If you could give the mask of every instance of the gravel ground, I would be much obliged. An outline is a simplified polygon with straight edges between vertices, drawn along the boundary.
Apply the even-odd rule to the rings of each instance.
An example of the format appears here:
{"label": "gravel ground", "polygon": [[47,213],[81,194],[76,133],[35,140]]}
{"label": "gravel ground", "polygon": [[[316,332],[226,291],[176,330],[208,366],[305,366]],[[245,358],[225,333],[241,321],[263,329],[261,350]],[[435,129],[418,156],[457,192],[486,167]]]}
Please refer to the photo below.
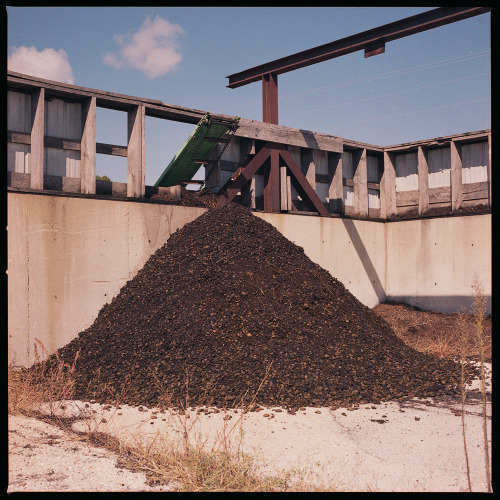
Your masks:
{"label": "gravel ground", "polygon": [[[292,416],[278,406],[244,414],[240,410],[215,413],[213,409],[197,407],[187,412],[189,418],[171,410],[161,413],[153,408],[126,406],[119,408],[79,401],[67,402],[62,414],[66,416],[83,416],[91,414],[94,427],[128,442],[135,440],[167,439],[179,443],[186,428],[193,443],[204,441],[210,446],[226,434],[230,445],[254,456],[262,474],[278,474],[284,470],[294,470],[290,481],[308,482],[329,491],[467,492],[461,421],[455,412],[461,407],[458,399],[413,399],[403,402],[393,402],[334,409],[308,407]],[[149,486],[144,474],[129,471],[117,466],[118,455],[79,441],[77,437],[44,422],[20,416],[9,416],[9,492],[32,491],[173,491],[177,485]],[[480,396],[476,380],[469,388],[466,409],[466,430],[473,491],[486,491]],[[72,424],[75,431],[88,430],[89,424],[83,420]],[[491,401],[487,408],[489,432],[491,437]],[[491,377],[491,364],[488,372]]]}

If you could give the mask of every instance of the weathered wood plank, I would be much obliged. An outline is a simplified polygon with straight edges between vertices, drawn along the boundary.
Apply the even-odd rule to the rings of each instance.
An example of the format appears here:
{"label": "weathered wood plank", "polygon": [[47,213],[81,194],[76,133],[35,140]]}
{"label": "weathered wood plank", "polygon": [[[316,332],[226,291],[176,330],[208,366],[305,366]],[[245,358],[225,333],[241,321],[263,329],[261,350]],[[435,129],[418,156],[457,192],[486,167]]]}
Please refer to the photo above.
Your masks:
{"label": "weathered wood plank", "polygon": [[72,177],[65,177],[49,175],[44,175],[43,189],[61,191],[73,193],[79,193],[81,184],[80,182],[80,178]]}
{"label": "weathered wood plank", "polygon": [[368,216],[371,217],[376,218],[380,218],[381,216],[381,212],[380,208],[369,208],[368,212]]}
{"label": "weathered wood plank", "polygon": [[418,206],[419,202],[419,190],[413,190],[411,191],[400,191],[396,193],[396,203],[397,207],[414,206]]}
{"label": "weathered wood plank", "polygon": [[418,158],[418,176],[419,198],[419,215],[421,215],[427,211],[429,206],[429,175],[428,166],[427,149],[419,145],[417,154]]}
{"label": "weathered wood plank", "polygon": [[314,161],[313,150],[308,148],[302,148],[300,154],[300,160],[301,158],[300,168],[306,179],[314,191],[316,188],[316,168]]}
{"label": "weathered wood plank", "polygon": [[30,180],[32,189],[43,189],[44,183],[43,179],[44,171],[44,143],[45,99],[45,89],[41,88],[33,91],[31,98],[31,139],[30,137],[31,149],[30,168],[31,178]]}
{"label": "weathered wood plank", "polygon": [[[30,92],[37,88],[42,87],[46,89],[46,94],[55,97],[59,97],[69,101],[81,101],[91,97],[96,97],[96,106],[112,109],[126,111],[132,106],[145,105],[145,115],[187,123],[197,124],[201,118],[205,115],[206,111],[198,110],[164,103],[160,100],[132,96],[72,85],[8,71],[7,78],[7,85],[9,89]],[[232,121],[234,117],[227,115],[211,113],[213,118]]]}
{"label": "weathered wood plank", "polygon": [[79,140],[75,140],[56,137],[46,136],[44,138],[44,146],[47,147],[61,149],[77,151],[81,151],[81,144]]}
{"label": "weathered wood plank", "polygon": [[380,215],[382,218],[391,217],[397,213],[396,192],[396,179],[394,154],[384,150],[384,167],[380,184],[380,192],[381,204]]}
{"label": "weathered wood plank", "polygon": [[81,161],[80,165],[81,185],[81,192],[85,194],[96,194],[96,97],[91,97],[82,104],[82,126],[81,149]]}
{"label": "weathered wood plank", "polygon": [[457,211],[461,206],[463,200],[462,189],[462,161],[460,153],[460,144],[453,140],[450,142],[451,165],[451,197],[452,211]]}
{"label": "weathered wood plank", "polygon": [[109,181],[100,180],[96,180],[96,194],[103,195],[126,197],[127,195],[127,184],[125,183]]}
{"label": "weathered wood plank", "polygon": [[342,154],[338,153],[328,153],[328,164],[329,186],[329,212],[332,213],[343,214],[343,186],[342,163]]}
{"label": "weathered wood plank", "polygon": [[31,144],[31,134],[27,133],[23,133],[10,131],[7,131],[7,141],[13,143],[23,144],[27,144],[27,145]]}
{"label": "weathered wood plank", "polygon": [[492,134],[490,128],[485,130],[475,131],[434,138],[429,139],[398,144],[384,147],[384,150],[388,152],[397,152],[409,149],[415,151],[419,145],[428,147],[433,146],[449,146],[449,143],[453,140],[458,141],[456,142],[474,140],[482,138],[487,139],[488,134]]}
{"label": "weathered wood plank", "polygon": [[[62,149],[77,151],[81,151],[81,142],[73,140],[47,136],[44,139],[44,147],[48,147]],[[118,145],[102,143],[96,142],[96,153],[127,157],[127,147]],[[7,133],[7,141],[12,143],[27,144],[31,144],[31,134],[27,134],[9,131]]]}
{"label": "weathered wood plank", "polygon": [[290,206],[288,201],[287,180],[287,170],[286,166],[280,166],[280,200],[281,210],[288,211]]}
{"label": "weathered wood plank", "polygon": [[451,187],[442,187],[438,188],[429,188],[429,203],[447,203],[451,204]]}
{"label": "weathered wood plank", "polygon": [[127,157],[127,146],[122,146],[111,144],[101,143],[97,142],[96,145],[96,153],[103,154],[118,156]]}
{"label": "weathered wood plank", "polygon": [[368,197],[367,174],[367,155],[366,148],[353,153],[353,163],[355,166],[354,179],[354,209],[355,213],[361,216],[368,216]]}
{"label": "weathered wood plank", "polygon": [[26,190],[30,189],[31,180],[31,174],[27,173],[24,173],[8,171],[7,174],[7,186],[19,189]]}
{"label": "weathered wood plank", "polygon": [[342,152],[342,138],[319,133],[267,123],[241,118],[237,129],[234,136],[248,138],[288,145],[297,146],[310,149],[327,151],[332,152]]}
{"label": "weathered wood plank", "polygon": [[350,178],[343,178],[343,180],[342,182],[344,186],[354,187],[354,179]]}
{"label": "weathered wood plank", "polygon": [[142,104],[128,111],[128,134],[127,157],[127,197],[144,197],[145,193],[145,109]]}
{"label": "weathered wood plank", "polygon": [[478,183],[463,184],[463,200],[475,200],[484,199],[489,200],[489,182],[480,182]]}

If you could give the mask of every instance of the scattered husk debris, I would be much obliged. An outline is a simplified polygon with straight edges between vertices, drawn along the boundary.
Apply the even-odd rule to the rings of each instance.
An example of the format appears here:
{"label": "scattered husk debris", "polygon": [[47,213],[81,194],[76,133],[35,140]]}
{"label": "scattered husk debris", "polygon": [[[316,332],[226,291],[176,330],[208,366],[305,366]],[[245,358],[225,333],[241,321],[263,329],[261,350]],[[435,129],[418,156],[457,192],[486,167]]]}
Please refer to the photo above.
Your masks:
{"label": "scattered husk debris", "polygon": [[180,189],[181,200],[177,201],[173,195],[166,193],[158,193],[151,196],[151,199],[187,206],[212,208],[216,207],[219,197],[218,195],[213,193],[210,189],[206,188],[197,191],[189,190],[182,186]]}
{"label": "scattered husk debris", "polygon": [[[453,361],[436,358],[413,350],[401,341],[383,319],[361,303],[336,279],[306,256],[302,248],[287,240],[270,224],[253,215],[250,210],[235,204],[226,207],[210,209],[194,221],[173,233],[165,245],[153,254],[136,276],[125,284],[117,296],[102,308],[93,324],[59,351],[59,356],[70,364],[80,350],[75,372],[76,397],[113,402],[119,394],[123,403],[151,406],[167,403],[178,405],[214,405],[220,407],[235,407],[253,401],[261,405],[287,407],[291,410],[307,406],[341,405],[459,394],[460,366]],[[58,361],[53,355],[46,366]]]}

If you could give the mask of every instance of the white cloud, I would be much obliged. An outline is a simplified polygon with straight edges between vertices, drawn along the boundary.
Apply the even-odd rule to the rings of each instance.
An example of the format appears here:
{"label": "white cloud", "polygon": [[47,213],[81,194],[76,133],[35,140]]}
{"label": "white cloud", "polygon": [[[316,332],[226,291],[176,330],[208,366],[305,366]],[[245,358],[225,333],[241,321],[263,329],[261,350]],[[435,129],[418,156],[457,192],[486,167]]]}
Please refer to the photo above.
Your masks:
{"label": "white cloud", "polygon": [[75,82],[67,54],[63,49],[55,50],[51,48],[46,48],[40,52],[33,46],[29,47],[22,46],[16,47],[8,59],[8,69],[12,71],[39,77],[45,79],[52,80],[65,83],[74,84]]}
{"label": "white cloud", "polygon": [[138,32],[132,35],[115,35],[114,39],[121,47],[118,52],[108,53],[103,57],[104,63],[117,69],[132,68],[142,71],[150,80],[176,70],[182,59],[177,42],[177,36],[185,33],[180,25],[172,24],[158,16],[152,21],[148,15]]}

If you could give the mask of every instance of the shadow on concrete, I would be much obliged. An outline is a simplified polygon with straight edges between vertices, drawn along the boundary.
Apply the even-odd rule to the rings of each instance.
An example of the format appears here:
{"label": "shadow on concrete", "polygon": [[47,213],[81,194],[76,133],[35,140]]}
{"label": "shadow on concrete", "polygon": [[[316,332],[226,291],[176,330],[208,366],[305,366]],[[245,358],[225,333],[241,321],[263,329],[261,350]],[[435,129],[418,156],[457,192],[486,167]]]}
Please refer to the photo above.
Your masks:
{"label": "shadow on concrete", "polygon": [[359,234],[356,228],[353,220],[343,218],[341,219],[348,234],[358,255],[373,288],[380,303],[386,300],[386,294],[379,276],[371,260]]}
{"label": "shadow on concrete", "polygon": [[[472,296],[458,295],[432,296],[431,295],[425,296],[421,295],[413,296],[406,295],[402,296],[387,295],[384,301],[390,302],[407,304],[428,311],[456,313],[461,312],[470,314],[473,310],[473,302],[474,298]],[[492,310],[492,296],[486,296],[486,314],[491,314]]]}

